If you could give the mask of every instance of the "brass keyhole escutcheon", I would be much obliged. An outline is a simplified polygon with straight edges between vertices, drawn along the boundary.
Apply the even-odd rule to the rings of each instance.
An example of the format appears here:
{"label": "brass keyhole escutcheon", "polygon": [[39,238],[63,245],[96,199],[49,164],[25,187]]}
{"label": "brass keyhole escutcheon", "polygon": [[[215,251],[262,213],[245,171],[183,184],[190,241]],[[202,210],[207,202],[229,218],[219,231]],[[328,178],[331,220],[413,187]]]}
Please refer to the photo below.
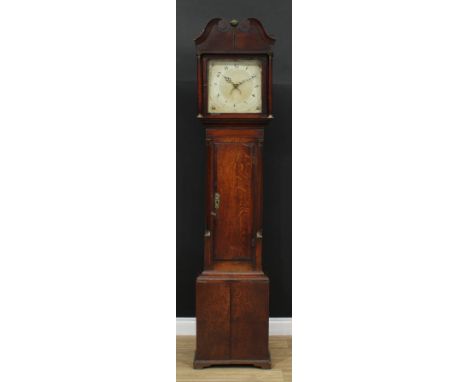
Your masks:
{"label": "brass keyhole escutcheon", "polygon": [[217,211],[219,209],[220,203],[220,194],[217,192],[215,192],[214,197],[214,207]]}

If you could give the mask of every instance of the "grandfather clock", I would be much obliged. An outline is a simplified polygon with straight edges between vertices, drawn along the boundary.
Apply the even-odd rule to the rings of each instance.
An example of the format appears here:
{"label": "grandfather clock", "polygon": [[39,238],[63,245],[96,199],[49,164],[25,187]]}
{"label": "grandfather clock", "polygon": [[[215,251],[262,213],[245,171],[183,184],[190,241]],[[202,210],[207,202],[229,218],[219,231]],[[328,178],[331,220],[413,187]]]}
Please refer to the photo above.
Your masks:
{"label": "grandfather clock", "polygon": [[202,33],[195,41],[197,54],[198,116],[206,130],[206,178],[204,258],[204,270],[196,281],[197,340],[194,367],[200,368],[221,364],[252,365],[263,368],[271,368],[268,345],[269,299],[269,280],[262,270],[262,155],[264,128],[272,118],[272,47],[274,42],[257,19],[251,18],[239,22],[216,18],[209,21]]}

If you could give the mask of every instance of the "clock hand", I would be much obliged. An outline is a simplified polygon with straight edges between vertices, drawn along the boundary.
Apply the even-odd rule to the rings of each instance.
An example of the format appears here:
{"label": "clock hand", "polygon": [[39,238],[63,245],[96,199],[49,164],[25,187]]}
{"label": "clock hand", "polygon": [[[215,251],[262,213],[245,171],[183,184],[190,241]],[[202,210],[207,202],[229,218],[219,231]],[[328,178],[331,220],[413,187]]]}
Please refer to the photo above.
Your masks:
{"label": "clock hand", "polygon": [[233,87],[230,92],[230,94],[231,94],[233,90],[237,90],[241,93],[242,93],[240,89],[239,88],[240,83],[232,83]]}
{"label": "clock hand", "polygon": [[227,82],[233,85],[233,87],[230,92],[230,94],[231,94],[233,90],[237,89],[240,93],[241,92],[239,88],[238,90],[239,83],[234,83],[230,77],[224,76],[223,76],[226,82]]}
{"label": "clock hand", "polygon": [[234,84],[231,79],[230,77],[224,76],[223,76],[226,81],[227,82],[234,85]]}
{"label": "clock hand", "polygon": [[231,81],[233,80],[229,77],[225,76],[223,76],[226,82],[227,82],[233,85],[233,87],[230,92],[231,94],[232,92],[232,91],[236,89],[241,93],[242,93],[240,89],[239,90],[239,85],[243,82],[239,83],[235,83]]}
{"label": "clock hand", "polygon": [[238,85],[240,85],[246,82],[251,80],[257,76],[254,75],[249,78],[244,80],[237,84]]}

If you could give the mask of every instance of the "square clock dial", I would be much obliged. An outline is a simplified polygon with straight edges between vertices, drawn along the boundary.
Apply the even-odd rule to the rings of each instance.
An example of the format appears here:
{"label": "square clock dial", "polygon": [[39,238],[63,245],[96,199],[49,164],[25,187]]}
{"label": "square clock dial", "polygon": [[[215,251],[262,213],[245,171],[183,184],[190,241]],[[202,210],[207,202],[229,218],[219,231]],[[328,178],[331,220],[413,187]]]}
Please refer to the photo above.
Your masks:
{"label": "square clock dial", "polygon": [[208,63],[208,113],[262,113],[262,64],[260,60],[254,59],[211,59]]}

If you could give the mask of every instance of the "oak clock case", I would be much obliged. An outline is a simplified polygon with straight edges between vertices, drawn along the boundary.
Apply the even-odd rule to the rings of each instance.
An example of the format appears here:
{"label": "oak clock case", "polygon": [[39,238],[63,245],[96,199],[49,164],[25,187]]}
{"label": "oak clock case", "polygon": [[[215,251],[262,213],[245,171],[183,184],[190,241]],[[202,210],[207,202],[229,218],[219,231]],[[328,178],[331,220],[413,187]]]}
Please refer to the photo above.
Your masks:
{"label": "oak clock case", "polygon": [[271,368],[271,362],[268,346],[269,296],[269,280],[262,270],[262,252],[263,146],[264,130],[271,118],[272,56],[273,38],[266,33],[260,21],[253,18],[229,21],[217,18],[210,21],[195,42],[197,54],[198,116],[205,128],[206,173],[205,202],[204,268],[196,281],[197,342],[194,363],[195,369],[216,365],[251,365],[263,368]]}

